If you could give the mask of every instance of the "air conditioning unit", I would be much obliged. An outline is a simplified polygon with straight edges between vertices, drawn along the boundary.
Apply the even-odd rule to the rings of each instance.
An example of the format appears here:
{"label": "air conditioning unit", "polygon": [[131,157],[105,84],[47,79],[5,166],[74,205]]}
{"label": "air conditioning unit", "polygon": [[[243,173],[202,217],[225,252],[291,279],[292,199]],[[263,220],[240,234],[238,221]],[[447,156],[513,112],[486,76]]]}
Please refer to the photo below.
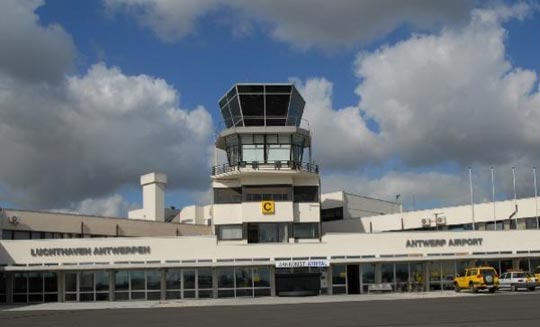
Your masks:
{"label": "air conditioning unit", "polygon": [[17,224],[19,223],[19,217],[15,216],[10,216],[12,217],[8,217],[8,222],[16,225]]}
{"label": "air conditioning unit", "polygon": [[446,225],[446,217],[437,217],[436,220],[436,224],[439,225]]}
{"label": "air conditioning unit", "polygon": [[431,225],[431,220],[427,218],[425,218],[421,220],[421,223],[423,227],[430,227]]}

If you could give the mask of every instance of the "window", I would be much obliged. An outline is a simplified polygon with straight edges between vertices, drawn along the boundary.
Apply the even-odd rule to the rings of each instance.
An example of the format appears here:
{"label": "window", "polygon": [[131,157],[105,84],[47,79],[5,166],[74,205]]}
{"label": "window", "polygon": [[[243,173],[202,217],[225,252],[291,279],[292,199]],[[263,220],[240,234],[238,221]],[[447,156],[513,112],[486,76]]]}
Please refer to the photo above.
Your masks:
{"label": "window", "polygon": [[271,144],[267,145],[267,162],[269,163],[273,163],[277,161],[280,161],[285,162],[290,161],[290,156],[291,150],[290,152],[291,147],[290,144]]}
{"label": "window", "polygon": [[321,209],[321,221],[325,222],[328,221],[343,220],[343,207],[339,207],[335,208]]}
{"label": "window", "polygon": [[52,302],[58,301],[57,273],[53,272],[18,272],[14,274],[13,297],[13,303],[29,303]]}
{"label": "window", "polygon": [[319,236],[319,227],[318,223],[296,223],[295,225],[294,223],[294,228],[293,232],[294,238],[318,238]]}
{"label": "window", "polygon": [[332,290],[333,294],[345,294],[347,291],[346,284],[346,280],[347,274],[345,265],[333,265],[332,268]]}
{"label": "window", "polygon": [[9,230],[2,230],[2,239],[7,240],[12,240],[13,238],[13,231]]}
{"label": "window", "polygon": [[2,273],[0,273],[0,303],[6,303],[7,301],[7,295],[6,297],[7,289],[7,278],[6,274]]}
{"label": "window", "polygon": [[214,203],[216,204],[237,203],[241,203],[242,201],[242,188],[214,188]]}
{"label": "window", "polygon": [[217,227],[216,225],[216,230],[218,238],[218,240],[241,240],[242,238],[242,225],[218,225]]}
{"label": "window", "polygon": [[296,186],[298,187],[294,187],[294,202],[318,202],[319,200],[319,190],[318,186]]}
{"label": "window", "polygon": [[265,296],[269,296],[271,292],[270,285],[270,275],[268,267],[224,267],[222,268],[217,268],[218,284],[218,297],[222,298],[227,297],[242,297]]}
{"label": "window", "polygon": [[267,186],[263,187],[255,186],[244,186],[243,190],[244,202],[258,202],[266,200],[281,201],[289,201],[292,197],[292,188],[289,186]]}
{"label": "window", "polygon": [[287,223],[248,223],[247,227],[248,231],[248,243],[281,243],[288,242],[288,232]]}
{"label": "window", "polygon": [[242,145],[242,157],[243,161],[250,162],[257,162],[261,163],[265,162],[264,151],[264,145],[262,144],[244,144],[246,145]]}
{"label": "window", "polygon": [[169,269],[166,273],[166,299],[181,299],[182,281],[182,273],[180,269]]}
{"label": "window", "polygon": [[213,291],[213,280],[212,271],[209,267],[204,269],[198,269],[197,272],[197,278],[198,284],[197,286],[198,298],[212,298],[213,296],[212,289]]}

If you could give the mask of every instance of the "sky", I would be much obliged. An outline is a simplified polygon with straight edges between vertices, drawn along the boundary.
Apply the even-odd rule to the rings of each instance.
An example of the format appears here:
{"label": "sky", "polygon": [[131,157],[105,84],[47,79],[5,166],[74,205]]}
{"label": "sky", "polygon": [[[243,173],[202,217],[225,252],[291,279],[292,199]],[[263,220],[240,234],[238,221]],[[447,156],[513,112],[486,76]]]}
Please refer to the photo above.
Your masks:
{"label": "sky", "polygon": [[395,1],[385,0],[347,1],[300,0],[286,1],[238,0],[105,0],[83,1],[53,0],[0,0],[0,206],[40,210],[57,210],[111,216],[126,216],[128,210],[141,206],[140,175],[157,170],[168,174],[166,205],[180,207],[194,203],[203,204],[211,202],[209,171],[213,161],[213,140],[223,126],[216,101],[236,82],[294,82],[306,100],[304,117],[310,122],[314,159],[321,167],[322,192],[341,190],[389,200],[400,199],[408,210],[468,203],[469,195],[468,169],[472,169],[475,203],[491,200],[491,167],[494,171],[497,201],[513,197],[512,167],[516,167],[518,197],[534,196],[533,167],[540,166],[540,101],[538,75],[540,68],[540,5],[538,1]]}

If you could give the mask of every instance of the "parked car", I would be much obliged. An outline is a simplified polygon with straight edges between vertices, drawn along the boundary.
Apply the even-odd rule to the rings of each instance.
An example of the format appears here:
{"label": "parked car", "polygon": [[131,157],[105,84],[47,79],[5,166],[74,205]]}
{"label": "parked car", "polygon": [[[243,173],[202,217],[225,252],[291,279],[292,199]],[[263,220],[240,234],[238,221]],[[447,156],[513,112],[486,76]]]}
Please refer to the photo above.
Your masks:
{"label": "parked car", "polygon": [[491,293],[493,293],[498,289],[499,285],[499,281],[496,270],[492,267],[486,266],[481,266],[483,267],[466,268],[463,276],[457,275],[454,281],[454,288],[456,292],[460,292],[460,290],[465,289],[469,289],[471,293],[475,293],[479,290],[487,290]]}
{"label": "parked car", "polygon": [[539,266],[535,268],[533,272],[537,281],[537,286],[540,286],[540,266]]}
{"label": "parked car", "polygon": [[516,291],[519,289],[527,289],[531,291],[534,291],[537,285],[537,278],[531,273],[517,270],[513,271],[506,272],[502,274],[499,280],[501,289],[509,289],[512,291]]}

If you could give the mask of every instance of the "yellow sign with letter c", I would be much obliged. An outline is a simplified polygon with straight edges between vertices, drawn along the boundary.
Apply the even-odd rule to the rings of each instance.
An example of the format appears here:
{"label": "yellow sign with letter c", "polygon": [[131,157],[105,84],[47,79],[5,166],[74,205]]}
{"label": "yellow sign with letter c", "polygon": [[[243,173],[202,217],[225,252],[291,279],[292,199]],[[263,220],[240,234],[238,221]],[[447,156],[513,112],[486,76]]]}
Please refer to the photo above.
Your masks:
{"label": "yellow sign with letter c", "polygon": [[262,214],[274,214],[275,212],[275,206],[274,201],[263,201],[262,200],[261,205]]}

